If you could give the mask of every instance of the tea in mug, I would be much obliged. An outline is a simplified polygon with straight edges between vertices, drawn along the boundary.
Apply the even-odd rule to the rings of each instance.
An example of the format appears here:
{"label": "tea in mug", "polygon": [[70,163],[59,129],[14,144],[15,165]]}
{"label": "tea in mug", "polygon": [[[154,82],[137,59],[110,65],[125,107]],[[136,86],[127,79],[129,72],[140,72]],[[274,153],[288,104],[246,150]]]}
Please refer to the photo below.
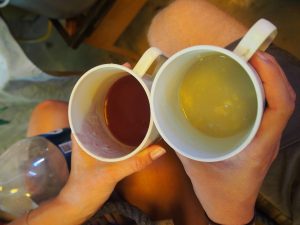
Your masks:
{"label": "tea in mug", "polygon": [[226,55],[219,53],[214,53],[208,55],[199,57],[195,63],[189,68],[184,76],[179,92],[179,99],[182,111],[189,122],[202,133],[210,136],[219,138],[232,136],[243,132],[247,132],[253,125],[256,117],[257,107],[257,102],[255,89],[251,80],[244,69],[235,61]]}
{"label": "tea in mug", "polygon": [[148,130],[149,125],[150,121],[150,108],[148,98],[143,88],[139,82],[132,76],[128,75],[119,79],[113,84],[109,90],[105,100],[104,107],[104,114],[105,122],[110,131],[114,137],[124,144],[131,146],[138,146],[143,140]]}

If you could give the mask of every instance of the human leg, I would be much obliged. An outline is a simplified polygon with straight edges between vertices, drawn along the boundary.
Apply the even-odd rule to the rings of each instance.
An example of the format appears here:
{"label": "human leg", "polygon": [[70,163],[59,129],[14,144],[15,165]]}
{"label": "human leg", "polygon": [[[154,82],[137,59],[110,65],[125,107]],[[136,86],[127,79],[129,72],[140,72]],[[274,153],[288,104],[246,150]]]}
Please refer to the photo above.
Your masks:
{"label": "human leg", "polygon": [[69,127],[68,118],[68,105],[66,102],[54,100],[45,100],[37,105],[32,112],[29,122],[29,123],[27,131],[27,136],[34,136],[40,134],[45,133],[61,128]]}
{"label": "human leg", "polygon": [[148,38],[150,45],[160,48],[167,56],[169,56],[182,49],[193,45],[197,45],[201,44],[206,45],[214,45],[224,47],[243,36],[247,29],[241,23],[212,4],[205,0],[177,0],[164,9],[155,16],[149,29]]}

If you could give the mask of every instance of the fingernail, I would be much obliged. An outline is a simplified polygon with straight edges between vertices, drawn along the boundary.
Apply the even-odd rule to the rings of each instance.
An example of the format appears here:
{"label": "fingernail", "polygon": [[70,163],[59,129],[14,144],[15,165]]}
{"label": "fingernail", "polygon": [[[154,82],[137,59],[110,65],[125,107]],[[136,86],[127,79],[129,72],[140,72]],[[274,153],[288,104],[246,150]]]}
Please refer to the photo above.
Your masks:
{"label": "fingernail", "polygon": [[127,62],[122,65],[128,68],[132,67],[131,66],[130,63]]}
{"label": "fingernail", "polygon": [[153,159],[151,160],[155,160],[159,158],[166,153],[166,150],[164,149],[165,148],[159,147],[157,148],[150,153],[150,157]]}
{"label": "fingernail", "polygon": [[271,61],[270,60],[267,54],[262,52],[257,52],[257,56],[261,59],[267,62]]}

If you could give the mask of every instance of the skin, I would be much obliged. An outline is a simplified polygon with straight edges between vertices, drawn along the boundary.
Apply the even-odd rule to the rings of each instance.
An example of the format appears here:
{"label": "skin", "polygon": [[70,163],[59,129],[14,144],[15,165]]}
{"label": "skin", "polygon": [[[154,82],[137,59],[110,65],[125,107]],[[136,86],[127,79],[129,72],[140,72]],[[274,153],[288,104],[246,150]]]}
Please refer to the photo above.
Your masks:
{"label": "skin", "polygon": [[[194,161],[178,155],[193,185],[194,190],[206,213],[213,221],[223,224],[244,224],[250,221],[253,215],[255,201],[262,182],[272,162],[277,154],[282,132],[293,111],[296,96],[279,65],[274,58],[266,53],[259,52],[252,58],[251,63],[262,79],[268,104],[263,117],[262,123],[256,136],[247,148],[237,155],[225,161],[213,163],[203,163]],[[118,182],[127,176],[143,169],[164,154],[165,150],[157,146],[152,146],[128,160],[117,163],[108,163],[100,162],[83,152],[73,138],[72,170],[68,182],[57,197],[43,204],[28,215],[16,220],[10,224],[26,224],[26,220],[30,221],[30,225],[39,224],[60,224],[69,225],[81,224],[95,213],[109,197]]]}
{"label": "skin", "polygon": [[267,104],[260,127],[253,141],[241,152],[237,155],[225,161],[210,163],[197,162],[186,158],[178,154],[183,165],[192,182],[196,194],[208,216],[215,222],[223,224],[246,224],[253,218],[255,202],[262,182],[271,164],[276,157],[278,153],[281,136],[289,118],[292,114],[295,106],[295,93],[288,82],[284,73],[274,58],[267,53],[259,52],[251,59],[251,63],[259,74],[264,86]]}
{"label": "skin", "polygon": [[[180,161],[173,150],[165,143],[161,140],[155,144],[162,146],[167,151],[164,157],[146,168],[127,177],[116,185],[115,192],[119,196],[131,204],[139,208],[154,220],[162,220],[172,218],[175,225],[187,225],[192,224],[196,221],[201,221],[204,225],[206,222],[203,209],[193,190],[192,185]],[[69,127],[68,116],[67,118],[68,104],[69,103],[55,100],[45,100],[37,105],[33,111],[30,119],[27,134],[33,136],[48,132],[65,127]],[[127,62],[123,66],[131,67]]]}
{"label": "skin", "polygon": [[[196,196],[201,203],[207,215],[214,221],[221,224],[245,224],[251,220],[253,216],[255,201],[262,182],[270,166],[277,154],[282,132],[294,109],[296,96],[286,78],[284,73],[274,58],[266,53],[259,52],[252,58],[250,62],[260,76],[265,90],[267,105],[260,128],[253,141],[241,153],[225,161],[213,163],[203,163],[194,161],[178,155],[191,182]],[[72,168],[75,168],[66,186],[57,197],[49,201],[30,213],[27,217],[29,224],[80,224],[91,216],[107,199],[119,180],[137,171],[141,171],[123,182],[134,186],[139,181],[138,177],[145,178],[139,173],[143,173],[143,169],[153,161],[150,156],[152,151],[156,151],[157,147],[147,149],[131,161],[113,165],[99,162],[85,154],[75,143],[73,151]],[[203,44],[211,44],[223,47],[242,36],[247,29],[237,21],[214,6],[203,0],[177,0],[155,17],[149,31],[148,38],[151,45],[158,47],[169,56],[181,49],[192,45]],[[130,196],[138,196],[133,202],[138,202],[143,197],[143,193],[138,191]],[[194,219],[190,221],[176,224],[200,224],[205,222]],[[194,214],[189,214],[188,219],[197,214],[201,214],[200,209],[195,206],[189,212],[194,210]],[[11,224],[26,224],[26,215]],[[130,195],[130,191],[123,191],[125,198]],[[155,195],[156,202],[161,202],[159,195]],[[151,166],[159,166],[160,159]],[[145,205],[144,209],[151,208],[146,203],[139,203]],[[179,210],[176,214],[188,214]],[[168,189],[177,193],[178,189]],[[57,124],[57,128],[61,128],[61,125]],[[33,125],[40,124],[35,121]],[[144,183],[142,178],[139,183]],[[150,182],[158,181],[154,179]]]}
{"label": "skin", "polygon": [[228,14],[224,12],[206,0],[178,0],[173,2],[167,7],[159,12],[152,21],[148,34],[149,45],[157,47],[163,51],[166,56],[170,56],[178,51],[191,46],[198,45],[212,45],[224,47],[243,36],[247,32],[247,28],[237,20]]}
{"label": "skin", "polygon": [[[277,154],[282,132],[295,107],[295,93],[288,82],[284,73],[274,58],[266,53],[260,52],[252,57],[250,62],[260,76],[265,90],[267,105],[260,128],[255,138],[243,152],[225,161],[214,163],[203,163],[194,161],[178,155],[193,185],[194,190],[208,216],[213,220],[221,224],[244,224],[250,221],[253,216],[254,204],[261,184],[272,162]],[[176,0],[156,15],[151,24],[148,34],[149,45],[162,49],[166,56],[170,56],[176,52],[190,46],[208,44],[224,47],[242,37],[248,29],[237,20],[206,0]]]}
{"label": "skin", "polygon": [[81,224],[93,215],[105,202],[108,199],[118,182],[125,177],[144,168],[160,157],[165,154],[165,150],[158,146],[152,146],[144,150],[130,159],[117,163],[107,163],[99,161],[91,157],[82,150],[80,148],[74,139],[72,139],[73,143],[72,154],[72,169],[67,183],[58,196],[53,199],[46,202],[28,214],[12,222],[12,225],[26,224],[35,225],[33,224],[56,225],[70,225]]}

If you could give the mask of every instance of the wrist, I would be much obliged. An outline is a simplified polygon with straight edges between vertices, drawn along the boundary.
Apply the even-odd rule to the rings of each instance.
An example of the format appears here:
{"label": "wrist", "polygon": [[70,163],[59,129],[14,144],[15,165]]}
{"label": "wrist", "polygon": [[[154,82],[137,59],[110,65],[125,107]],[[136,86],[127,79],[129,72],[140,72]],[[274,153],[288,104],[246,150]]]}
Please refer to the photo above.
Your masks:
{"label": "wrist", "polygon": [[255,200],[250,200],[246,201],[246,200],[242,201],[224,198],[221,202],[219,199],[221,198],[214,199],[213,197],[208,199],[202,199],[201,203],[202,203],[204,210],[208,217],[217,224],[234,225],[248,224],[254,216]]}
{"label": "wrist", "polygon": [[73,196],[73,197],[68,194],[61,192],[54,200],[55,202],[59,207],[64,209],[68,215],[72,216],[76,221],[81,221],[80,225],[82,223],[91,217],[95,212],[95,210],[93,206],[92,208],[85,204],[85,201],[81,201],[79,196]]}
{"label": "wrist", "polygon": [[[80,186],[80,187],[73,182],[68,182],[64,187],[56,198],[60,203],[70,210],[70,212],[75,212],[83,218],[87,219],[91,217],[107,200],[111,194],[111,190],[113,190],[113,187],[108,188],[103,185],[103,190],[93,189],[86,189],[89,187],[84,187]],[[109,191],[105,192],[105,189],[109,189]]]}
{"label": "wrist", "polygon": [[[209,218],[207,214],[205,213],[206,218],[207,222],[208,225],[219,225],[223,224],[223,225],[226,223],[217,223],[210,218]],[[233,223],[235,224],[250,225],[255,225],[255,213],[252,218],[249,222],[245,223]]]}
{"label": "wrist", "polygon": [[68,218],[71,221],[66,221],[66,224],[81,224],[86,221],[86,220],[92,216],[92,213],[91,213],[79,204],[71,204],[71,203],[67,201],[59,195],[57,197],[53,199],[53,203],[54,205],[55,203],[57,212],[63,212],[63,216],[64,218]]}
{"label": "wrist", "polygon": [[43,203],[37,208],[33,210],[26,215],[26,223],[29,225],[36,225],[41,224],[46,225],[50,225],[54,224],[59,225],[77,225],[81,224],[86,221],[90,216],[83,212],[83,208],[79,205],[71,205],[61,200],[59,196],[58,196],[48,201]]}
{"label": "wrist", "polygon": [[216,208],[213,212],[206,212],[206,217],[212,222],[214,222],[210,224],[236,225],[240,225],[249,224],[252,220],[254,217],[254,208],[237,208],[234,210],[230,207],[223,206],[223,210],[219,209]]}
{"label": "wrist", "polygon": [[246,224],[250,222],[254,215],[255,204],[257,196],[256,192],[249,190],[246,194],[245,192],[239,193],[235,188],[235,190],[227,188],[217,188],[222,190],[215,191],[217,190],[211,191],[213,188],[209,189],[205,188],[204,190],[199,184],[195,190],[196,194],[204,209],[204,210],[209,218],[216,223],[229,225],[234,224]]}

